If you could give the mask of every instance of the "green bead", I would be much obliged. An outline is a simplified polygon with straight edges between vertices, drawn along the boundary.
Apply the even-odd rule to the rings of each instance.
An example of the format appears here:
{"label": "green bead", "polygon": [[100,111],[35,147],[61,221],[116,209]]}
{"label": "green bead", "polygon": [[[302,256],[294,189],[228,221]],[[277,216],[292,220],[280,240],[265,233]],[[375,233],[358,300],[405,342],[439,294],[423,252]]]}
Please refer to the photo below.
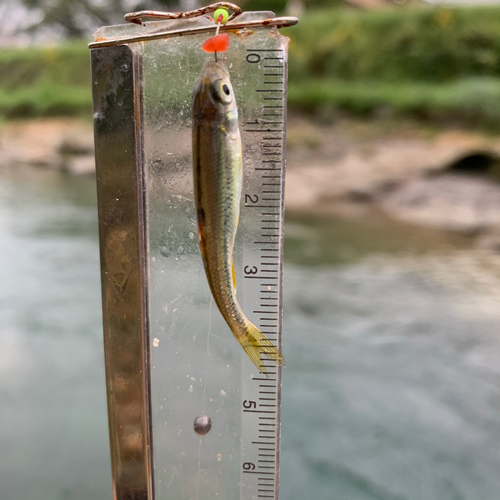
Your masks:
{"label": "green bead", "polygon": [[228,11],[226,9],[220,8],[214,12],[214,19],[215,19],[217,23],[220,15],[221,16],[222,14],[222,24],[224,24],[228,21],[229,15]]}

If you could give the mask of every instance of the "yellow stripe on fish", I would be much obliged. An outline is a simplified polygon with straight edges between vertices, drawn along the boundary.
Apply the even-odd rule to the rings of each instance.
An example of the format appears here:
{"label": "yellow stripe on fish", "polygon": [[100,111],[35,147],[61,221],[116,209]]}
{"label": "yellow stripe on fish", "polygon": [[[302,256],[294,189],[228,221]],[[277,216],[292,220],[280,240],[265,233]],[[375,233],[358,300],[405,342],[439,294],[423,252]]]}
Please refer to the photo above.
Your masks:
{"label": "yellow stripe on fish", "polygon": [[266,373],[261,354],[281,365],[286,365],[283,356],[258,328],[249,321],[243,312],[236,298],[235,280],[233,280],[233,250],[239,216],[242,182],[242,152],[236,101],[227,68],[222,61],[205,62],[193,92],[192,111],[192,130],[194,189],[198,220],[200,247],[208,282],[216,304],[235,337],[260,372]]}

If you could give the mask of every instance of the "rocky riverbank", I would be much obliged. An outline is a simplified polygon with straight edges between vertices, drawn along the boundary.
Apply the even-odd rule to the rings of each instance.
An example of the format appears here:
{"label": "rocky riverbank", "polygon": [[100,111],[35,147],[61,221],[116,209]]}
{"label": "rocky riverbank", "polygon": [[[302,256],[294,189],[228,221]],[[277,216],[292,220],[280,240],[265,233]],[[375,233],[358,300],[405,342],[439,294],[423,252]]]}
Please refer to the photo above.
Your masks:
{"label": "rocky riverbank", "polygon": [[[454,130],[435,132],[424,131],[411,126],[385,129],[362,122],[339,122],[333,125],[321,125],[299,117],[290,117],[288,124],[287,171],[286,192],[287,210],[325,216],[358,217],[370,210],[380,210],[390,217],[413,224],[469,234],[475,237],[481,246],[500,250],[500,138]],[[73,175],[94,175],[93,137],[92,124],[72,119],[52,119],[48,120],[10,123],[6,124],[0,129],[0,168],[14,168],[19,165],[31,165],[42,168],[61,170]]]}
{"label": "rocky riverbank", "polygon": [[14,168],[21,165],[27,165],[54,170],[64,171],[74,175],[95,175],[93,128],[91,123],[75,119],[44,119],[39,120],[12,122],[3,125],[0,129],[0,168]]}
{"label": "rocky riverbank", "polygon": [[288,210],[349,217],[363,216],[369,210],[379,210],[389,217],[412,224],[468,234],[476,238],[480,246],[500,251],[500,138],[457,130],[431,131],[418,129],[413,126],[402,126],[398,129],[377,127],[370,123],[342,121],[334,125],[320,125],[294,117],[289,122],[286,199]]}

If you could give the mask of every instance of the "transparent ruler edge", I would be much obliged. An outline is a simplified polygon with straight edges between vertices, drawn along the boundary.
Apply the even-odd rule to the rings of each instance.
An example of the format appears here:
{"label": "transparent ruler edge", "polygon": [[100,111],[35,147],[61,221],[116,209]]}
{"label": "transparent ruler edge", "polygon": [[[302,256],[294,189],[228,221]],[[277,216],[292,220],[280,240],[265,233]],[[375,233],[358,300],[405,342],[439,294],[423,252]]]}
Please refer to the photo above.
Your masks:
{"label": "transparent ruler edge", "polygon": [[[285,156],[286,98],[287,64],[286,39],[279,34],[276,38],[276,49],[247,48],[246,61],[251,64],[262,63],[260,85],[254,90],[261,95],[262,108],[261,115],[241,124],[245,134],[259,134],[259,160],[252,174],[260,179],[260,191],[250,193],[242,192],[242,209],[258,211],[261,222],[260,238],[253,243],[259,249],[258,266],[243,264],[244,278],[254,280],[259,283],[259,307],[252,311],[253,319],[258,318],[256,324],[281,351],[283,264],[283,244]],[[257,435],[248,443],[242,443],[243,454],[241,499],[268,498],[277,500],[279,496],[279,481],[281,414],[281,367],[271,362],[266,362],[268,377],[261,374],[255,375],[249,384],[254,387],[243,385],[242,402],[242,427],[251,419],[258,419],[258,425],[248,424],[250,428],[258,428]],[[245,394],[253,394],[248,399]]]}

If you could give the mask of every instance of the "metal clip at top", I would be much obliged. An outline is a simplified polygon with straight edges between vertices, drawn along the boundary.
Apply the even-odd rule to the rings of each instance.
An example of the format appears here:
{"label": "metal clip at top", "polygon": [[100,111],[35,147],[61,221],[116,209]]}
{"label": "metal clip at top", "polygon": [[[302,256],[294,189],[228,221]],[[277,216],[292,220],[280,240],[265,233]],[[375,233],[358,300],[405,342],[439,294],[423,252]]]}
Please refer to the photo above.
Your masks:
{"label": "metal clip at top", "polygon": [[126,21],[137,24],[142,24],[142,18],[167,19],[186,19],[196,17],[213,12],[220,8],[223,8],[234,11],[228,19],[228,23],[230,21],[242,13],[242,11],[240,7],[234,4],[227,2],[219,2],[195,10],[184,12],[172,12],[150,11],[146,10],[142,11],[129,13],[124,16]]}
{"label": "metal clip at top", "polygon": [[[278,28],[292,26],[298,23],[298,19],[294,17],[276,17],[260,19],[248,18],[237,5],[226,2],[219,2],[196,10],[176,13],[152,11],[142,11],[126,14],[125,18],[128,22],[144,27],[145,33],[132,32],[129,36],[112,37],[100,38],[89,44],[89,48],[107,47],[166,38],[204,33],[211,33],[217,29],[217,24],[214,19],[204,14],[213,12],[219,8],[226,8],[233,12],[230,16],[227,23],[220,25],[220,31],[226,31],[237,30],[254,27],[273,26]],[[183,20],[194,19],[201,16],[204,22],[197,25],[176,28],[164,25],[152,31],[147,27],[151,23],[143,24],[143,18],[149,18],[160,20]]]}

